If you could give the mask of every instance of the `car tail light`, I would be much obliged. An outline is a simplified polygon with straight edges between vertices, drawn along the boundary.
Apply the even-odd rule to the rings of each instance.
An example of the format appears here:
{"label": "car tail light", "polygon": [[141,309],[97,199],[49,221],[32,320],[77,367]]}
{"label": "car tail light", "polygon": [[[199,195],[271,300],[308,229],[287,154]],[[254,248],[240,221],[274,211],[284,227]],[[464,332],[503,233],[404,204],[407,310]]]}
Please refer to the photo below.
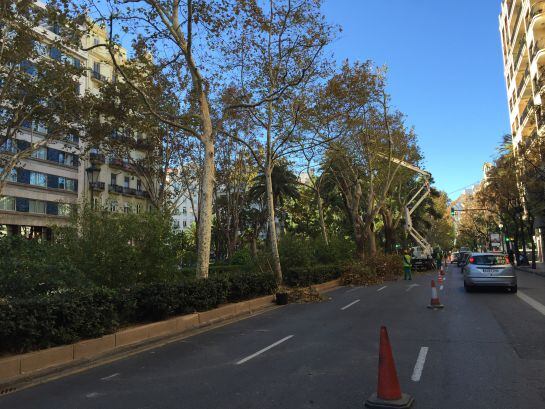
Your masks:
{"label": "car tail light", "polygon": [[475,258],[474,257],[470,257],[469,260],[469,261],[472,265],[475,261]]}
{"label": "car tail light", "polygon": [[505,257],[506,264],[510,264],[510,260],[508,256]]}

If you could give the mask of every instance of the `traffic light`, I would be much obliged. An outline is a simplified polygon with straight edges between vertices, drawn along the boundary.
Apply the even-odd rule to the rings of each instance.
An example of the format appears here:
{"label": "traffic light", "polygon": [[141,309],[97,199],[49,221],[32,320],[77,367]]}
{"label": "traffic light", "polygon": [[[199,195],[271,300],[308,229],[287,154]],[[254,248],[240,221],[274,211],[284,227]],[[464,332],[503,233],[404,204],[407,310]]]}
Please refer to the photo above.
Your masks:
{"label": "traffic light", "polygon": [[451,207],[451,213],[450,211],[451,216],[453,216],[454,218],[455,214],[455,210],[454,207]]}
{"label": "traffic light", "polygon": [[510,238],[507,236],[505,236],[505,242],[508,243],[510,242]]}

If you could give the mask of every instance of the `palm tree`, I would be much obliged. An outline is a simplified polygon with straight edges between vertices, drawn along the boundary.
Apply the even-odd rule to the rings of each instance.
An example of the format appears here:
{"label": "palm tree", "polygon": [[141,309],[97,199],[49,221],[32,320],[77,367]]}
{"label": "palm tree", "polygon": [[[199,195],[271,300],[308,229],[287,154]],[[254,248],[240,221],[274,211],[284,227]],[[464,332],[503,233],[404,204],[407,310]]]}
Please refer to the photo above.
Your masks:
{"label": "palm tree", "polygon": [[[286,198],[297,199],[300,197],[300,193],[298,189],[299,184],[297,176],[289,169],[287,162],[281,162],[274,167],[272,171],[272,176],[273,198],[275,209],[282,208]],[[260,171],[252,181],[252,186],[249,193],[250,195],[250,199],[254,201],[264,202],[266,195],[266,186],[265,175],[263,171]],[[281,228],[283,231],[285,216],[283,212],[279,212],[279,216]]]}

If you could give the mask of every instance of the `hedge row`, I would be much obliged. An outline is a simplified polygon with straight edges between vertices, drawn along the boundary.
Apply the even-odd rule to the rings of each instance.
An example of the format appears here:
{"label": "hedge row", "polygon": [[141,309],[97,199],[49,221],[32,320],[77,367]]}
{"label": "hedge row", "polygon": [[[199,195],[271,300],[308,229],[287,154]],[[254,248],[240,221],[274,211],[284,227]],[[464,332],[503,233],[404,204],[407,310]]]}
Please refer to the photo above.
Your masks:
{"label": "hedge row", "polygon": [[243,300],[274,293],[276,284],[273,276],[269,274],[239,273],[220,277],[212,277],[207,280],[187,280],[174,284],[159,283],[134,286],[123,290],[116,290],[101,288],[78,289],[19,299],[8,299],[0,300],[0,353],[11,352],[17,353],[76,342],[82,339],[99,337],[113,332],[125,325],[161,320],[176,315],[212,309],[223,303]]}
{"label": "hedge row", "polygon": [[284,272],[284,283],[290,286],[295,286],[304,287],[316,284],[319,284],[339,278],[345,270],[347,268],[342,265],[314,265],[316,266],[300,267],[295,267],[287,268]]}

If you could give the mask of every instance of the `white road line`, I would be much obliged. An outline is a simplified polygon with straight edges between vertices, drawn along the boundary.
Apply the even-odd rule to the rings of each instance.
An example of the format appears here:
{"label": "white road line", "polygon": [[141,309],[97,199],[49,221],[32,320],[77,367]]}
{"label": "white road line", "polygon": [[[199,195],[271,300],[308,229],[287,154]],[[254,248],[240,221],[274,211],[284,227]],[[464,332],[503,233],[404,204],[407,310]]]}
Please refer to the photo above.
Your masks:
{"label": "white road line", "polygon": [[243,359],[237,362],[236,365],[239,365],[244,363],[254,358],[271,349],[277,346],[293,337],[295,335],[290,335],[270,345]]}
{"label": "white road line", "polygon": [[413,288],[421,285],[417,284],[411,284],[406,290],[406,292],[408,292]]}
{"label": "white road line", "polygon": [[412,376],[411,375],[411,380],[415,382],[419,382],[420,381],[424,366],[429,348],[427,347],[421,347],[419,354],[416,361]]}
{"label": "white road line", "polygon": [[353,305],[361,301],[360,300],[359,298],[358,300],[356,300],[349,304],[341,308],[341,310],[345,310],[352,306]]}
{"label": "white road line", "polygon": [[377,288],[377,292],[379,292],[387,288],[387,286],[384,286],[382,287],[378,289]]}
{"label": "white road line", "polygon": [[101,378],[101,380],[106,381],[114,378],[115,377],[119,376],[121,374],[117,373],[114,373],[114,374]]}
{"label": "white road line", "polygon": [[518,297],[525,302],[535,309],[543,315],[545,315],[545,306],[534,299],[525,294],[518,290],[517,295]]}

